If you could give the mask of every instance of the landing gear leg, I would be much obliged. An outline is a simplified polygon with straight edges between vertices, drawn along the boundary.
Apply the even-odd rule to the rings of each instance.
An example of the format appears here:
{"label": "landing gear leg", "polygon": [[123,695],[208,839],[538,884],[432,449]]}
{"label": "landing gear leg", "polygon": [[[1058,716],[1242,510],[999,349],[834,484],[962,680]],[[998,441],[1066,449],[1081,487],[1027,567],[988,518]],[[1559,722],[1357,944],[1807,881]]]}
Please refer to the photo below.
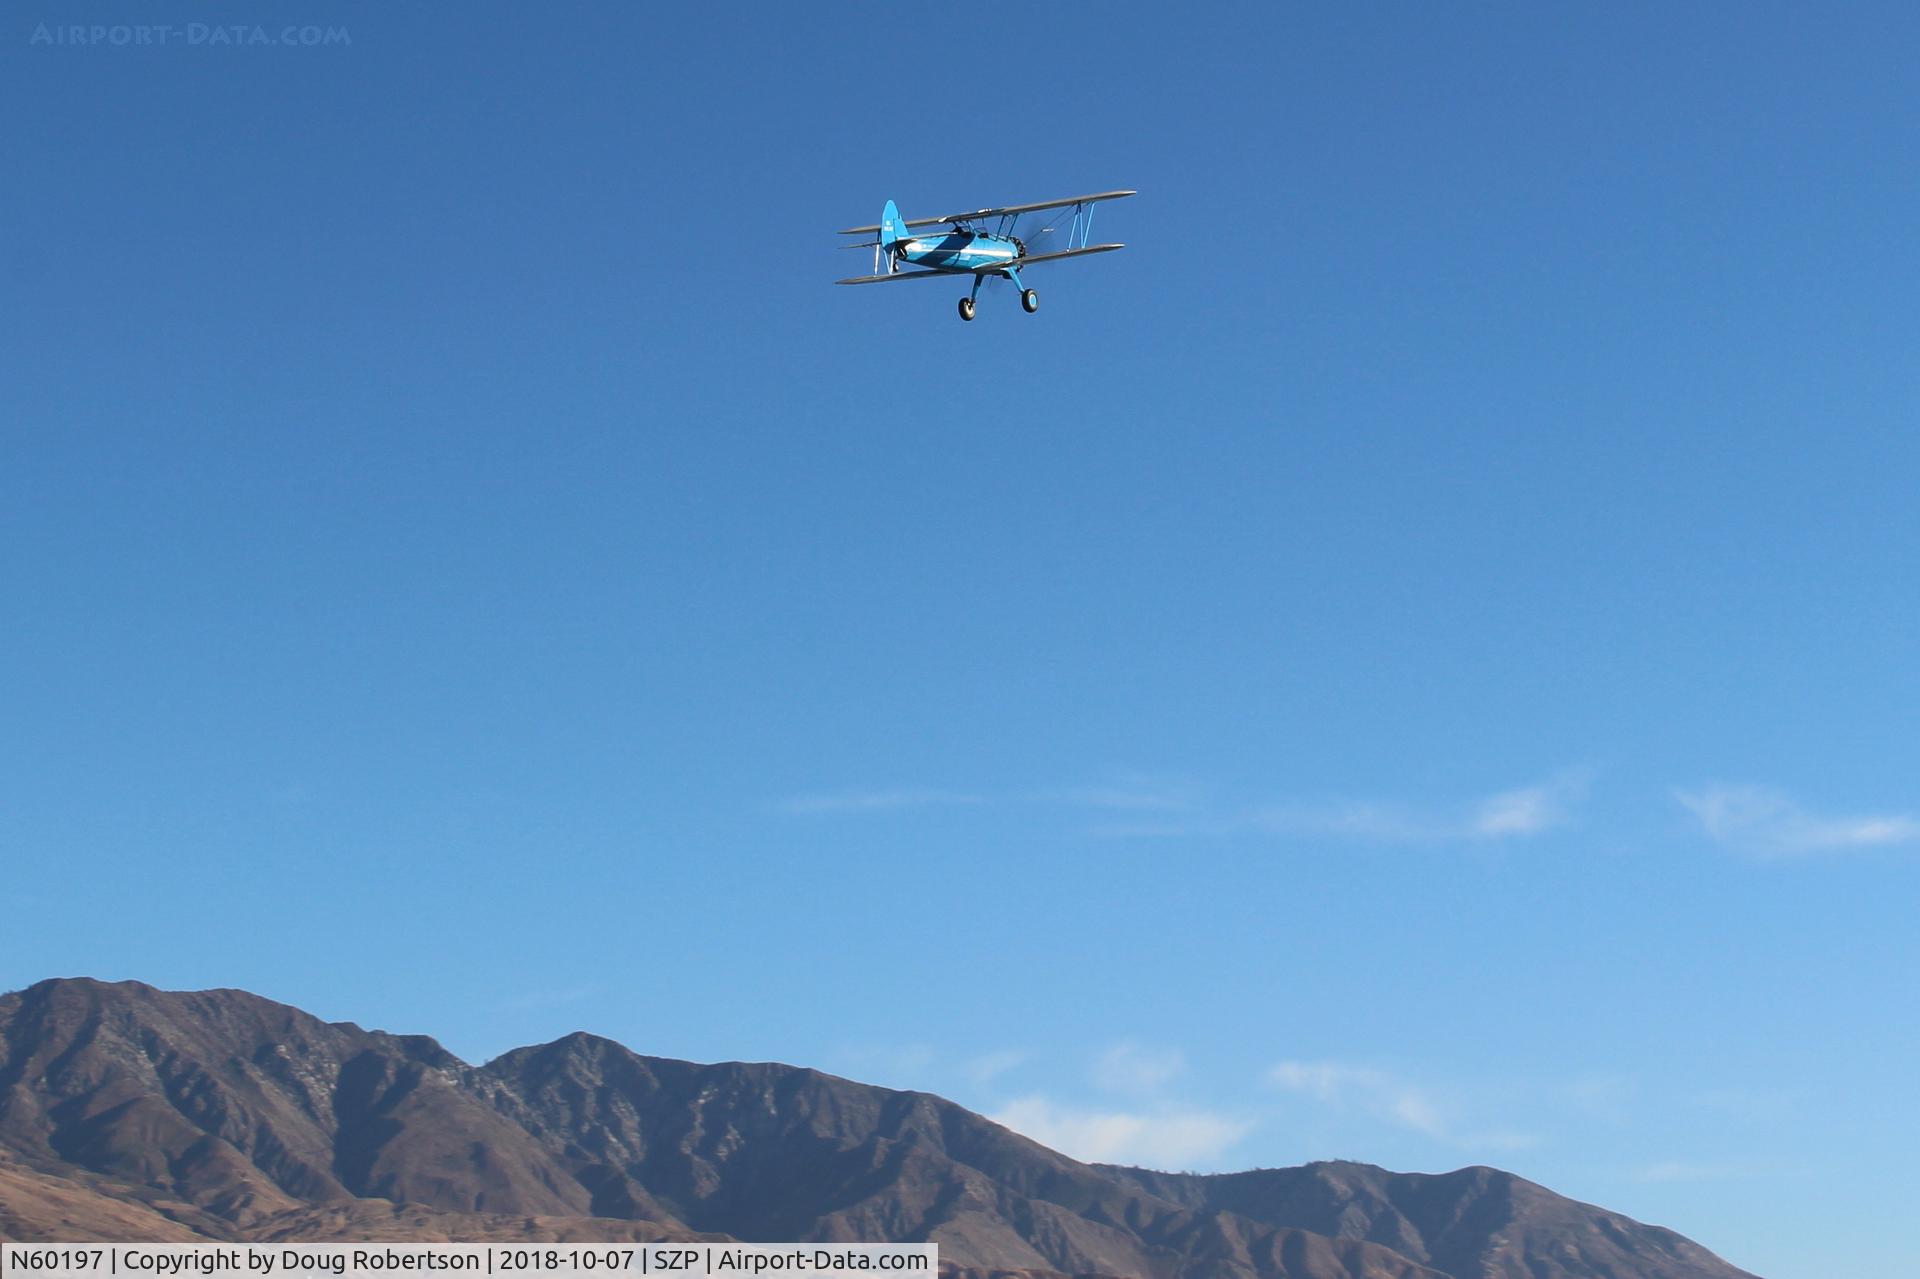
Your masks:
{"label": "landing gear leg", "polygon": [[983,277],[976,272],[969,296],[961,300],[959,304],[959,312],[962,319],[966,321],[971,321],[975,314],[976,300]]}
{"label": "landing gear leg", "polygon": [[1027,313],[1031,314],[1037,311],[1038,303],[1037,293],[1033,290],[1026,287],[1020,279],[1016,271],[1010,270],[1003,273],[1005,277],[1014,284],[1015,288],[1020,290],[1020,299],[1022,307]]}

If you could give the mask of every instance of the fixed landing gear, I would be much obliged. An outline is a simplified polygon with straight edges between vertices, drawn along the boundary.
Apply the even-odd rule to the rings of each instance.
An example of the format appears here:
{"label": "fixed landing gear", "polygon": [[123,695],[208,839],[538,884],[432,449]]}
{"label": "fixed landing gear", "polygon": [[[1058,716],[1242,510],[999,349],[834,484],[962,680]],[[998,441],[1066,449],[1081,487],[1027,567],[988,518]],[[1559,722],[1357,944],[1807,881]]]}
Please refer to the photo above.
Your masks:
{"label": "fixed landing gear", "polygon": [[[1018,289],[1021,306],[1030,315],[1038,310],[1038,296],[1036,291],[1026,287],[1011,270],[997,273],[1000,277],[1008,280]],[[972,290],[968,296],[960,299],[958,303],[958,312],[963,321],[972,321],[976,314],[976,299],[985,276],[981,274],[976,274]]]}

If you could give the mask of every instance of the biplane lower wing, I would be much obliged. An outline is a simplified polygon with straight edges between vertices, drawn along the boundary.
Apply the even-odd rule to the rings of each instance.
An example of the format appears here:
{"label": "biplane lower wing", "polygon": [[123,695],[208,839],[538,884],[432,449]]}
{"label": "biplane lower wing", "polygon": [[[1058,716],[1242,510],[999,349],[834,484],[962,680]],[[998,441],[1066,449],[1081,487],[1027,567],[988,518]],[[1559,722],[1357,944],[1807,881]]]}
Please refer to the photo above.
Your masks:
{"label": "biplane lower wing", "polygon": [[969,272],[956,272],[936,270],[918,270],[854,277],[836,281],[837,284],[848,285],[927,278],[944,278],[952,279],[957,274],[965,277]]}
{"label": "biplane lower wing", "polygon": [[1008,264],[1011,268],[1018,269],[1033,264],[1116,250],[1126,247],[1120,243],[1110,243],[1096,246],[1080,247],[1053,252],[1022,257]]}
{"label": "biplane lower wing", "polygon": [[1010,269],[1016,271],[1029,265],[1121,249],[1125,246],[1119,242],[1028,256],[1001,263],[990,264],[965,270],[923,270],[871,275],[838,280],[836,284],[860,284],[913,279],[977,275],[988,276],[1002,273]]}

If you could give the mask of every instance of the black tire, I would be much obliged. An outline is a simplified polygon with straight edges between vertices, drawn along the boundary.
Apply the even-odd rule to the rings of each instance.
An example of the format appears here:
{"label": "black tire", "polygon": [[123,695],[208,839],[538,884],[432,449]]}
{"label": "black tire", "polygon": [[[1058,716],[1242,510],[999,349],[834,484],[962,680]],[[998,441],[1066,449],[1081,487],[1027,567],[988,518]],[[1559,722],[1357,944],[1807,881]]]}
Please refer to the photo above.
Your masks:
{"label": "black tire", "polygon": [[975,304],[973,299],[969,297],[960,299],[958,307],[960,317],[964,322],[973,320],[975,313]]}
{"label": "black tire", "polygon": [[1021,303],[1023,308],[1027,313],[1031,314],[1037,311],[1038,303],[1037,293],[1031,289],[1025,289],[1021,295]]}

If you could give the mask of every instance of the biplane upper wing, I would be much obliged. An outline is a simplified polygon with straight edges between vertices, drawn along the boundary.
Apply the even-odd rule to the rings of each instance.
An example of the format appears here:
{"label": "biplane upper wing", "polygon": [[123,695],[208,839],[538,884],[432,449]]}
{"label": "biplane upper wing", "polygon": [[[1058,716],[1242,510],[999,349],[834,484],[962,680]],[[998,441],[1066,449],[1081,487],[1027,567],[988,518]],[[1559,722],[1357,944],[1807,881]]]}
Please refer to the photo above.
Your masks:
{"label": "biplane upper wing", "polygon": [[[1127,197],[1138,193],[1133,190],[1112,191],[1043,202],[983,209],[963,213],[904,221],[901,225],[907,228],[982,220],[990,218],[1071,206]],[[874,225],[845,229],[840,234],[865,234],[878,232],[880,226]]]}

